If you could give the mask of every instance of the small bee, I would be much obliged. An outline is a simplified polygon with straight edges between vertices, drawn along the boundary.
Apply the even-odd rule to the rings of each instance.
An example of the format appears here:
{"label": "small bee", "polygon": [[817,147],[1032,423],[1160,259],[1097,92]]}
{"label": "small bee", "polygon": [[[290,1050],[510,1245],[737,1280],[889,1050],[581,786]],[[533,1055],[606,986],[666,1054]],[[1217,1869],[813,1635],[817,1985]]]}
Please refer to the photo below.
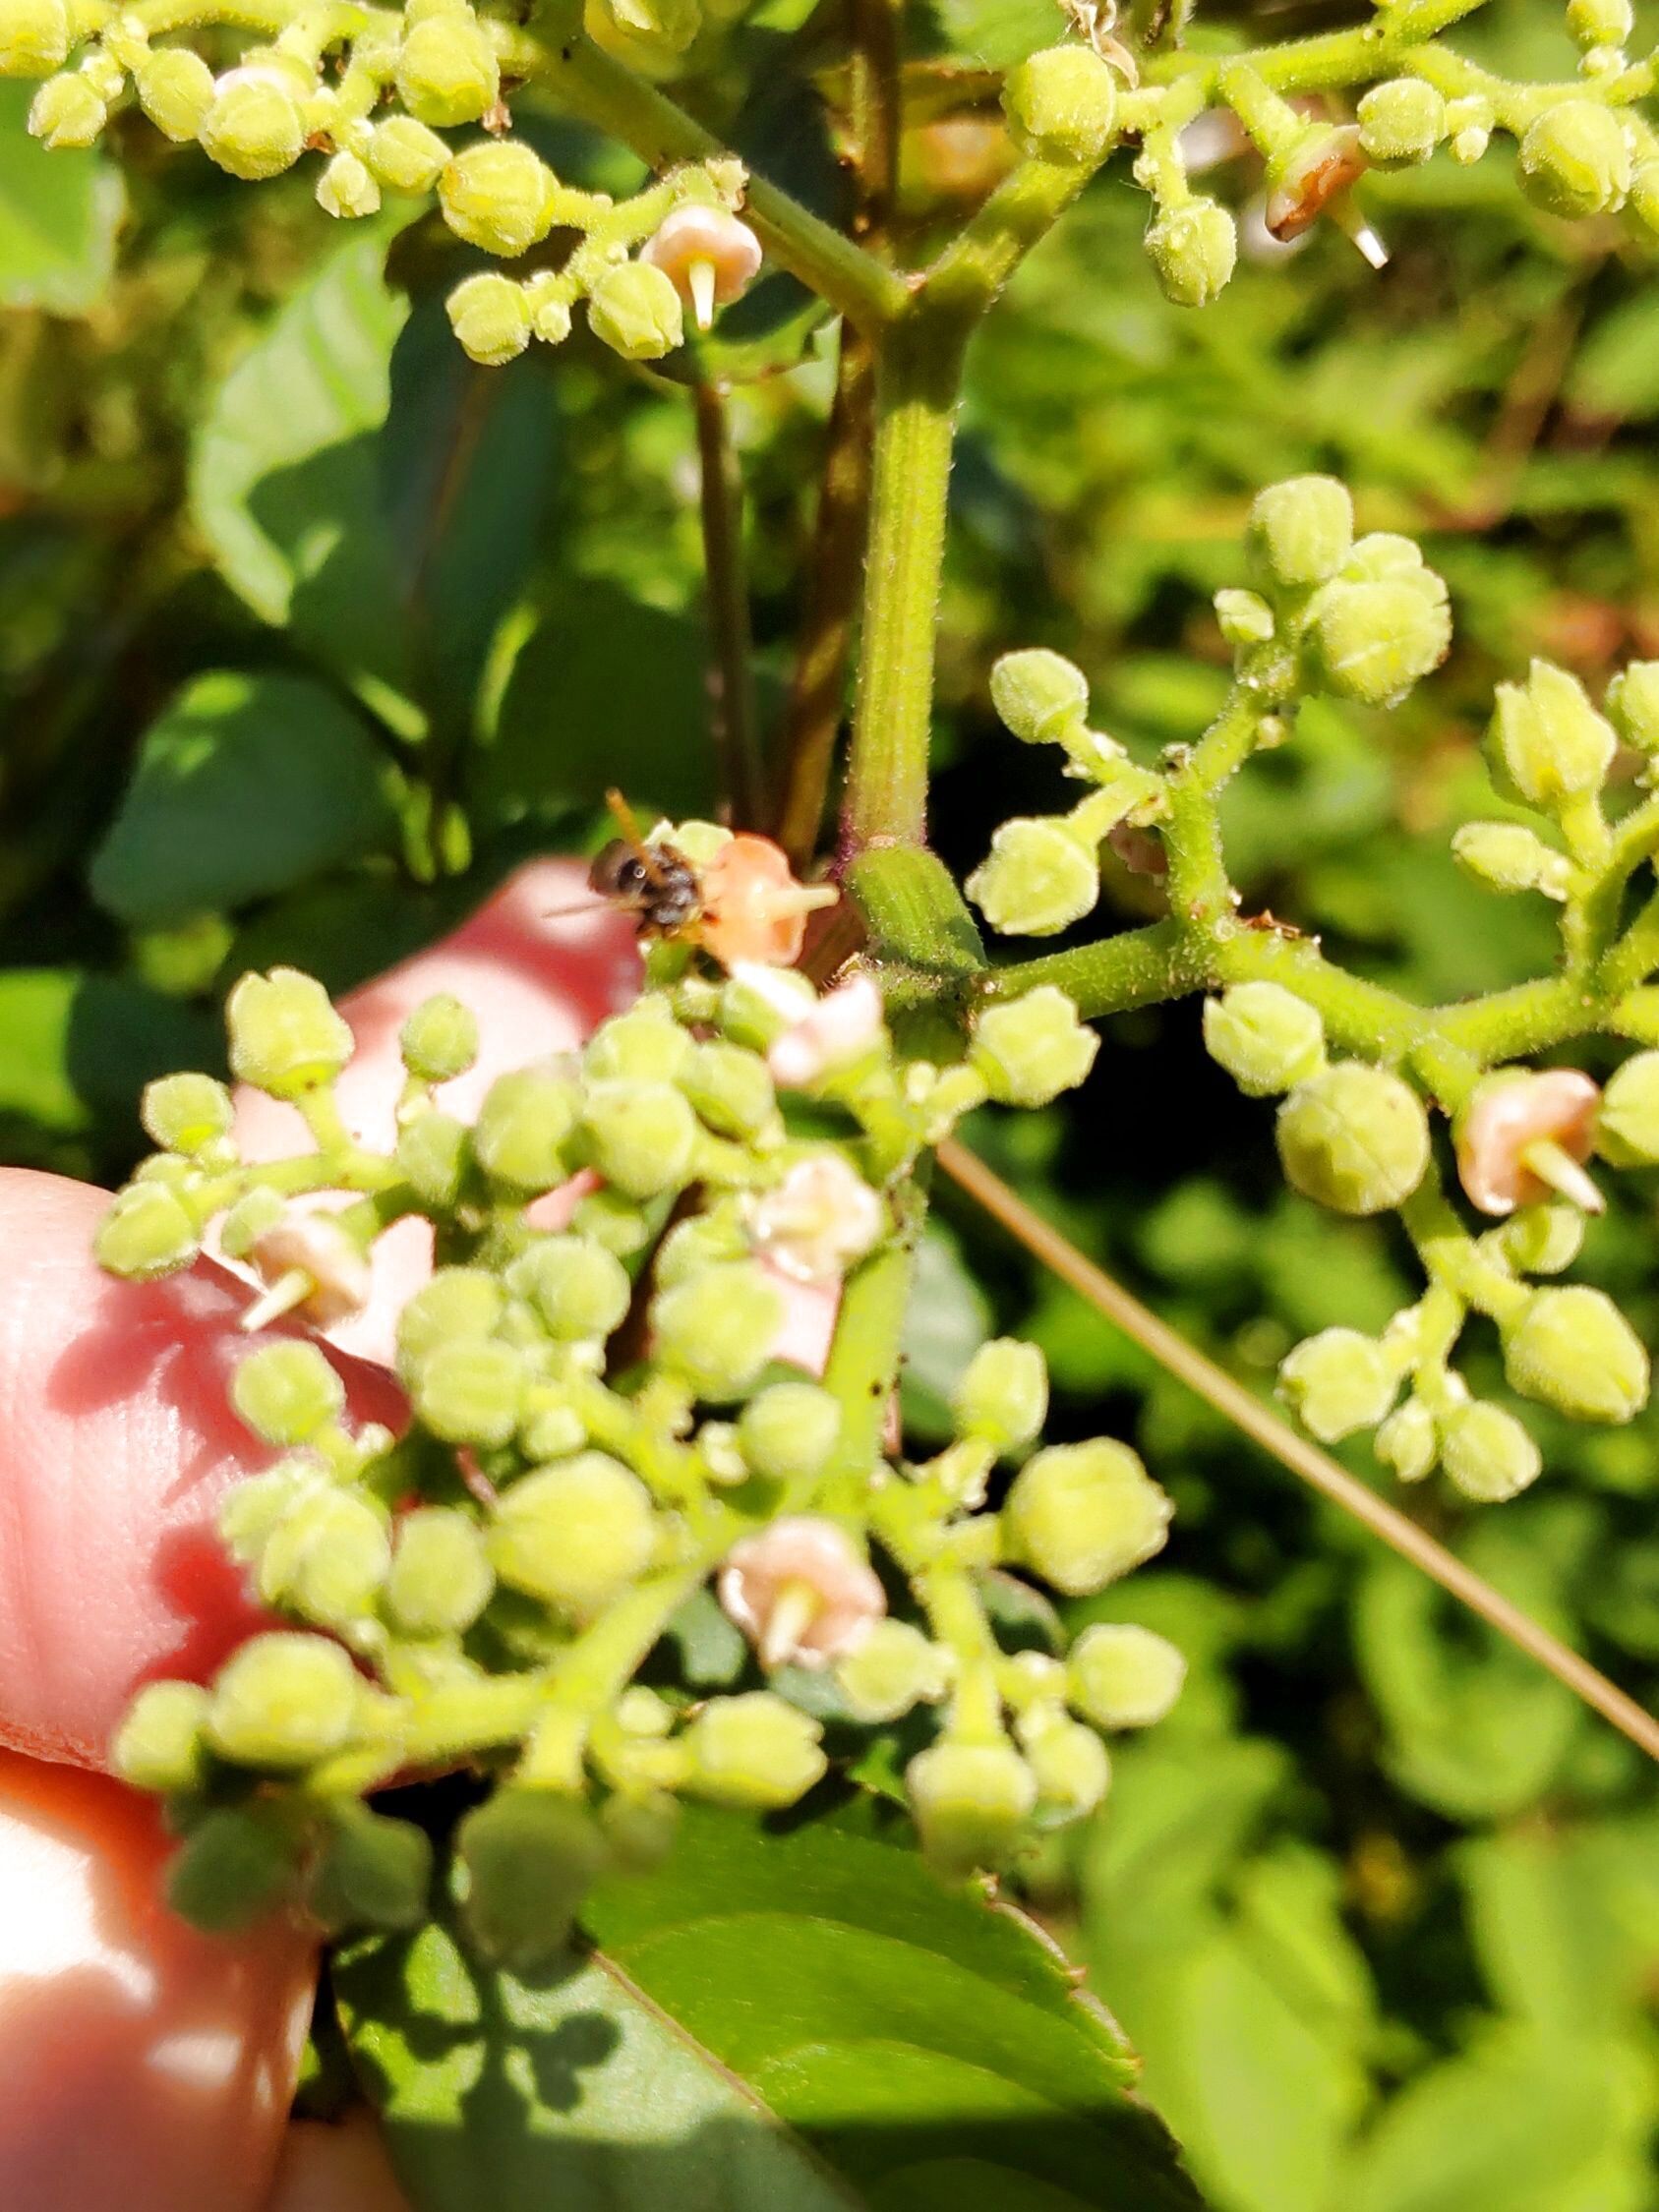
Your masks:
{"label": "small bee", "polygon": [[598,899],[636,914],[640,935],[667,938],[687,934],[702,918],[704,906],[702,882],[693,864],[667,840],[649,841],[621,793],[612,789],[606,799],[623,834],[603,846],[588,871],[588,886]]}

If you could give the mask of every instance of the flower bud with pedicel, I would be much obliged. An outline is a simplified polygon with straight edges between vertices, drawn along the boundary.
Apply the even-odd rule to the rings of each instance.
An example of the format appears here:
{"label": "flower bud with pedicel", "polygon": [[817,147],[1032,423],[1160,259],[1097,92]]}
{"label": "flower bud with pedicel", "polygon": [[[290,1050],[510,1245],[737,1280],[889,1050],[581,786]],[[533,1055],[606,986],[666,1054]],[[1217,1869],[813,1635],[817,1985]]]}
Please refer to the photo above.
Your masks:
{"label": "flower bud with pedicel", "polygon": [[642,1573],[655,1552],[657,1530],[649,1493],[629,1469],[603,1452],[589,1450],[530,1473],[502,1493],[486,1540],[491,1563],[502,1582],[586,1620]]}
{"label": "flower bud with pedicel", "polygon": [[204,1729],[210,1701],[207,1689],[179,1679],[148,1682],[140,1690],[119,1724],[111,1746],[110,1763],[115,1774],[135,1787],[169,1795],[195,1788],[202,1778],[205,1750]]}
{"label": "flower bud with pedicel", "polygon": [[48,78],[35,92],[29,111],[28,126],[30,134],[51,150],[83,149],[94,144],[108,119],[108,105],[85,76],[75,72]]}
{"label": "flower bud with pedicel", "polygon": [[1537,1202],[1523,1207],[1509,1217],[1501,1234],[1501,1249],[1509,1264],[1517,1273],[1551,1275],[1562,1273],[1578,1255],[1584,1241],[1585,1219],[1583,1212],[1572,1204]]}
{"label": "flower bud with pedicel", "polygon": [[1007,1741],[980,1743],[945,1739],[915,1757],[905,1770],[905,1786],[926,1857],[943,1873],[954,1878],[1002,1868],[1015,1853],[1037,1802],[1037,1782],[1024,1757]]}
{"label": "flower bud with pedicel", "polygon": [[1538,1071],[1503,1070],[1479,1082],[1456,1119],[1456,1151],[1459,1179],[1472,1203],[1488,1215],[1503,1216],[1557,1192],[1588,1212],[1601,1212],[1604,1200],[1582,1166],[1595,1144],[1599,1089],[1591,1077],[1575,1069]]}
{"label": "flower bud with pedicel", "polygon": [[1506,1377],[1513,1389],[1577,1421],[1619,1424],[1629,1422],[1647,1401],[1649,1382],[1648,1355],[1624,1316],[1605,1294],[1586,1285],[1535,1290],[1517,1315],[1501,1327]]}
{"label": "flower bud with pedicel", "polygon": [[1015,1479],[1002,1511],[1003,1535],[1010,1556],[1067,1595],[1090,1595],[1131,1571],[1163,1547],[1172,1511],[1169,1499],[1129,1446],[1109,1438],[1045,1448],[1033,1455]]}
{"label": "flower bud with pedicel", "polygon": [[1093,167],[1101,160],[1117,134],[1118,81],[1111,67],[1088,45],[1066,44],[1035,52],[1006,76],[1001,101],[1014,140],[1024,153],[1060,164]]}
{"label": "flower bud with pedicel", "polygon": [[1179,1697],[1187,1669],[1186,1658],[1170,1641],[1147,1628],[1128,1623],[1096,1623],[1085,1629],[1066,1659],[1066,1696],[1073,1709],[1102,1728],[1121,1729],[1149,1726],[1164,1718]]}
{"label": "flower bud with pedicel", "polygon": [[1609,684],[1604,700],[1605,710],[1626,741],[1645,754],[1659,751],[1659,661],[1630,662]]}
{"label": "flower bud with pedicel", "polygon": [[1390,1469],[1398,1481],[1409,1484],[1425,1480],[1435,1467],[1439,1450],[1439,1436],[1433,1415],[1420,1398],[1408,1398],[1378,1427],[1373,1446],[1379,1461]]}
{"label": "flower bud with pedicel", "polygon": [[1630,39],[1634,27],[1634,14],[1629,0],[1568,0],[1567,19],[1569,32],[1580,46],[1590,49],[1601,47],[1622,47]]}
{"label": "flower bud with pedicel", "polygon": [[1447,131],[1447,104],[1442,92],[1418,78],[1398,78],[1374,85],[1362,95],[1357,108],[1361,149],[1370,160],[1385,164],[1421,162],[1431,155]]}
{"label": "flower bud with pedicel", "polygon": [[1280,1392],[1309,1432],[1330,1443],[1362,1428],[1374,1427],[1389,1413],[1398,1389],[1399,1376],[1377,1341],[1349,1327],[1330,1327],[1302,1341],[1285,1359],[1279,1368]]}
{"label": "flower bud with pedicel", "polygon": [[201,56],[186,48],[164,48],[144,55],[134,69],[135,86],[144,113],[166,138],[175,143],[188,143],[197,140],[215,93],[212,72]]}
{"label": "flower bud with pedicel", "polygon": [[0,78],[42,78],[61,68],[74,44],[75,31],[68,0],[0,0]]}
{"label": "flower bud with pedicel", "polygon": [[583,1129],[591,1163],[607,1184],[637,1200],[683,1188],[690,1172],[700,1134],[693,1108],[681,1090],[671,1083],[615,1080],[588,1084],[583,1107]]}
{"label": "flower bud with pedicel", "polygon": [[950,1400],[957,1433],[986,1442],[1000,1455],[1019,1449],[1038,1435],[1048,1409],[1048,1380],[1043,1355],[1037,1346],[1008,1338],[990,1339],[978,1349],[960,1377]]}
{"label": "flower bud with pedicel", "polygon": [[421,124],[443,128],[477,121],[493,107],[500,93],[500,71],[492,42],[468,6],[432,12],[406,26],[397,56],[396,90],[409,115]]}
{"label": "flower bud with pedicel", "polygon": [[717,1039],[695,1044],[677,1079],[700,1120],[717,1134],[741,1140],[754,1138],[777,1126],[777,1103],[773,1077],[764,1058],[748,1049]]}
{"label": "flower bud with pedicel", "polygon": [[1447,658],[1452,629],[1444,582],[1432,571],[1420,566],[1412,572],[1355,580],[1340,575],[1319,595],[1313,632],[1320,675],[1331,692],[1376,707],[1394,704]]}
{"label": "flower bud with pedicel", "polygon": [[686,1787],[712,1802],[756,1810],[778,1810],[796,1803],[823,1776],[828,1765],[819,1743],[821,1728],[810,1717],[771,1693],[763,1691],[711,1700],[699,1710],[682,1738],[691,1763]]}
{"label": "flower bud with pedicel", "polygon": [[141,1117],[145,1130],[162,1149],[194,1156],[230,1133],[235,1112],[226,1086],[208,1076],[188,1073],[160,1077],[147,1085],[141,1101]]}
{"label": "flower bud with pedicel", "polygon": [[513,1435],[522,1414],[527,1376],[522,1357],[511,1345],[486,1340],[452,1340],[439,1343],[416,1364],[408,1379],[415,1408],[426,1427],[445,1441],[483,1446],[504,1445]]}
{"label": "flower bud with pedicel", "polygon": [[740,1541],[729,1553],[718,1580],[719,1601],[730,1619],[744,1633],[768,1670],[790,1663],[815,1670],[858,1649],[887,1607],[882,1584],[858,1546],[840,1524],[815,1516],[788,1516]]}
{"label": "flower bud with pedicel", "polygon": [[594,285],[588,301],[588,325],[598,340],[626,360],[655,360],[669,354],[683,342],[681,300],[671,278],[662,270],[646,262],[629,262],[606,270]]}
{"label": "flower bud with pedicel", "polygon": [[394,1929],[416,1926],[427,1918],[434,1855],[430,1837],[413,1823],[375,1812],[357,1802],[342,1802],[329,1807],[329,1833],[311,1878],[307,1900],[313,1914],[328,1929],[338,1931],[356,1927]]}
{"label": "flower bud with pedicel", "polygon": [[1595,1144],[1597,1151],[1617,1168],[1646,1167],[1659,1162],[1659,1051],[1645,1051],[1629,1058],[1613,1075],[1602,1097],[1596,1120]]}
{"label": "flower bud with pedicel", "polygon": [[1336,574],[1353,549],[1353,505],[1346,486],[1331,476],[1307,475],[1270,486],[1257,495],[1250,512],[1250,545],[1272,581],[1288,588],[1322,584]]}
{"label": "flower bud with pedicel", "polygon": [[886,1618],[873,1623],[860,1643],[837,1661],[834,1678],[856,1719],[873,1725],[899,1718],[919,1703],[935,1703],[947,1694],[952,1676],[951,1655],[911,1623]]}
{"label": "flower bud with pedicel", "polygon": [[362,219],[378,211],[382,204],[380,187],[364,161],[354,152],[342,150],[331,157],[319,177],[316,194],[319,204],[328,213],[338,219]]}
{"label": "flower bud with pedicel", "polygon": [[110,1273],[128,1280],[151,1280],[190,1265],[200,1251],[200,1235],[192,1215],[174,1191],[157,1182],[133,1183],[116,1193],[95,1231],[93,1249],[98,1264]]}
{"label": "flower bud with pedicel", "polygon": [[969,1060],[985,1081],[988,1096],[1000,1103],[1030,1108],[1047,1104],[1063,1091],[1082,1083],[1092,1066],[1099,1043],[1096,1034],[1081,1022],[1074,1003],[1054,985],[1042,985],[1019,998],[984,1007],[975,1021]]}
{"label": "flower bud with pedicel", "polygon": [[839,1438],[844,1421],[839,1401],[819,1385],[804,1381],[783,1381],[767,1386],[748,1401],[739,1417],[737,1434],[743,1459],[755,1473],[776,1482],[808,1481],[822,1471]]}
{"label": "flower bud with pedicel", "polygon": [[667,1001],[654,993],[639,999],[626,1011],[603,1022],[590,1039],[583,1055],[583,1072],[591,1080],[675,1081],[681,1076],[695,1049],[689,1033],[676,1021]]}
{"label": "flower bud with pedicel", "polygon": [[261,1439],[281,1447],[306,1443],[326,1427],[337,1422],[345,1406],[344,1385],[318,1347],[302,1340],[283,1340],[254,1351],[238,1365],[231,1382],[231,1401],[244,1424]]}
{"label": "flower bud with pedicel", "polygon": [[509,1071],[492,1083],[480,1107],[472,1135],[472,1148],[479,1163],[492,1180],[528,1195],[554,1189],[567,1179],[569,1171],[563,1148],[575,1129],[580,1102],[576,1086],[568,1077],[536,1068]]}
{"label": "flower bud with pedicel", "polygon": [[445,1507],[424,1506],[400,1518],[384,1594],[387,1608],[400,1627],[414,1636],[457,1635],[472,1625],[491,1599],[495,1581],[482,1532],[464,1512]]}
{"label": "flower bud with pedicel", "polygon": [[1495,712],[1487,739],[1488,759],[1500,784],[1530,804],[1553,810],[1563,801],[1597,790],[1604,782],[1617,750],[1617,735],[1611,724],[1592,708],[1580,682],[1549,662],[1533,660],[1525,684],[1502,683],[1497,687]]}
{"label": "flower bud with pedicel", "polygon": [[568,1942],[575,1914],[607,1860],[603,1838],[586,1804],[559,1792],[508,1783],[464,1818],[456,1832],[457,1852],[468,1879],[464,1910],[470,1930],[488,1955],[512,1971],[531,1974],[557,1961]]}
{"label": "flower bud with pedicel", "polygon": [[1519,1422],[1503,1408],[1480,1401],[1455,1407],[1442,1422],[1440,1441],[1442,1461],[1449,1479],[1467,1497],[1481,1503],[1503,1503],[1530,1485],[1542,1472],[1542,1460],[1537,1445]]}
{"label": "flower bud with pedicel", "polygon": [[1296,1087],[1280,1106],[1274,1135],[1286,1180],[1302,1194],[1344,1214],[1369,1215],[1397,1205],[1417,1188],[1429,1163],[1429,1124],[1421,1099],[1398,1076],[1360,1062],[1336,1063]]}
{"label": "flower bud with pedicel", "polygon": [[206,1733],[214,1751],[237,1765],[273,1772],[300,1772],[343,1747],[353,1734],[364,1687],[345,1650],[325,1636],[296,1631],[276,1631],[254,1637],[238,1649],[219,1671],[211,1687]]}
{"label": "flower bud with pedicel", "polygon": [[567,1234],[538,1240],[513,1263],[508,1277],[513,1290],[529,1301],[554,1338],[569,1342],[603,1341],[622,1323],[631,1297],[629,1277],[619,1259],[595,1239]]}
{"label": "flower bud with pedicel", "polygon": [[451,147],[432,130],[409,115],[391,115],[372,128],[364,157],[371,173],[385,189],[407,195],[422,195],[433,190],[451,158]]}
{"label": "flower bud with pedicel", "polygon": [[763,258],[760,242],[748,225],[725,208],[694,202],[673,209],[641,250],[641,262],[664,272],[685,305],[691,306],[698,330],[709,330],[715,310],[741,297],[757,274]]}
{"label": "flower bud with pedicel", "polygon": [[1632,168],[1630,138],[1622,115],[1599,100],[1571,98],[1547,106],[1530,125],[1520,141],[1517,171],[1523,192],[1540,209],[1565,218],[1581,218],[1613,211],[1622,204],[1630,188]]}
{"label": "flower bud with pedicel", "polygon": [[1146,231],[1145,244],[1166,297],[1174,304],[1193,307],[1208,305],[1216,298],[1232,275],[1237,261],[1237,230],[1232,215],[1213,199],[1194,198],[1183,204],[1161,210]]}
{"label": "flower bud with pedicel", "polygon": [[1318,1074],[1325,1063],[1324,1025],[1318,1012],[1303,999],[1279,985],[1267,981],[1251,981],[1231,986],[1218,997],[1205,1000],[1202,1036],[1207,1050],[1248,1096],[1261,1097],[1282,1093]]}
{"label": "flower bud with pedicel", "polygon": [[1081,670],[1061,655],[1043,648],[1029,648],[1003,654],[992,667],[989,689],[996,714],[1013,735],[1029,743],[1060,742],[1087,719],[1090,688]]}
{"label": "flower bud with pedicel", "polygon": [[272,1530],[260,1552],[256,1581],[261,1600],[325,1627],[342,1630],[361,1620],[371,1610],[383,1585],[391,1555],[385,1514],[357,1491],[322,1487],[297,1503]]}
{"label": "flower bud with pedicel", "polygon": [[267,180],[293,166],[303,148],[306,135],[300,103],[305,93],[300,72],[273,63],[247,63],[219,77],[199,136],[204,149],[217,166],[246,181]]}
{"label": "flower bud with pedicel", "polygon": [[280,1099],[293,1099],[337,1076],[352,1055],[354,1040],[350,1028],[332,1005],[321,983],[296,969],[278,966],[266,973],[248,972],[233,986],[225,1008],[231,1071],[236,1077]]}
{"label": "flower bud with pedicel", "polygon": [[1024,1754],[1037,1787],[1037,1817],[1041,1827],[1068,1824],[1096,1810],[1107,1793],[1111,1772],[1110,1757],[1097,1732],[1077,1722],[1060,1718],[1041,1728],[1023,1732]]}
{"label": "flower bud with pedicel", "polygon": [[447,1082],[467,1071],[477,1058],[479,1037],[476,1018],[458,999],[447,993],[434,995],[413,1009],[399,1030],[399,1050],[404,1066],[416,1078],[435,1083]]}
{"label": "flower bud with pedicel", "polygon": [[1037,936],[1059,933],[1091,912],[1100,897],[1096,841],[1061,817],[1016,817],[999,825],[993,834],[990,854],[964,882],[965,895],[980,908],[989,926],[999,934]]}
{"label": "flower bud with pedicel", "polygon": [[682,1375],[703,1398],[730,1403],[757,1381],[784,1325],[784,1297],[758,1266],[742,1261],[712,1266],[657,1294],[649,1308],[656,1355],[662,1364]]}
{"label": "flower bud with pedicel", "polygon": [[452,159],[439,180],[439,199],[444,221],[464,241],[501,258],[515,258],[546,236],[552,226],[557,204],[557,181],[552,171],[526,144],[510,141],[470,146]]}
{"label": "flower bud with pedicel", "polygon": [[397,1318],[395,1368],[407,1387],[424,1361],[444,1344],[475,1342],[491,1337],[505,1310],[504,1293],[497,1279],[482,1267],[441,1267],[407,1299]]}
{"label": "flower bud with pedicel", "polygon": [[1471,874],[1492,889],[1509,894],[1535,890],[1558,902],[1568,899],[1573,880],[1572,862],[1522,824],[1489,821],[1465,823],[1453,835],[1451,845],[1454,858]]}

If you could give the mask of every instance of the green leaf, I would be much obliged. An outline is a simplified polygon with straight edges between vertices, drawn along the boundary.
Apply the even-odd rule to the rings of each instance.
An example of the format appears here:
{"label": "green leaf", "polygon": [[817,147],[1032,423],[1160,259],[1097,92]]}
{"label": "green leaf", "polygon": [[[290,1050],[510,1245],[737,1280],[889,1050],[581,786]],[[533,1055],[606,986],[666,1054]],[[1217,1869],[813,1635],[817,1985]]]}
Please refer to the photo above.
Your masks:
{"label": "green leaf", "polygon": [[66,317],[84,314],[102,296],[113,270],[115,240],[125,206],[125,194],[118,172],[96,151],[49,151],[27,135],[26,120],[35,87],[31,84],[0,83],[0,306],[23,309],[35,308]]}
{"label": "green leaf", "polygon": [[929,1221],[918,1248],[914,1289],[907,1310],[903,1351],[902,1403],[907,1430],[919,1440],[943,1440],[950,1432],[949,1399],[965,1368],[990,1332],[991,1314],[987,1299],[965,1264],[957,1239],[937,1221]]}
{"label": "green leaf", "polygon": [[290,887],[382,843],[390,828],[385,767],[366,725],[328,690],[306,677],[217,671],[198,676],[174,697],[143,738],[132,783],[90,867],[90,887],[100,903],[129,923],[151,925],[237,906]]}
{"label": "green leaf", "polygon": [[0,1131],[17,1122],[53,1134],[137,1132],[137,1094],[150,1077],[183,1066],[213,1064],[218,1048],[207,1018],[135,982],[66,968],[0,970]]}
{"label": "green leaf", "polygon": [[482,1966],[451,1925],[356,1944],[337,1961],[336,1988],[350,2045],[385,2118],[398,2173],[423,2212],[1174,2212],[1199,2205],[1157,2122],[1127,2094],[1132,2067],[1106,2016],[1076,1989],[1060,1958],[1022,1919],[936,1884],[913,1853],[821,1824],[771,1833],[741,1817],[693,1810],[666,1868],[602,1886],[583,1919],[598,1948],[549,1984],[532,1988]]}

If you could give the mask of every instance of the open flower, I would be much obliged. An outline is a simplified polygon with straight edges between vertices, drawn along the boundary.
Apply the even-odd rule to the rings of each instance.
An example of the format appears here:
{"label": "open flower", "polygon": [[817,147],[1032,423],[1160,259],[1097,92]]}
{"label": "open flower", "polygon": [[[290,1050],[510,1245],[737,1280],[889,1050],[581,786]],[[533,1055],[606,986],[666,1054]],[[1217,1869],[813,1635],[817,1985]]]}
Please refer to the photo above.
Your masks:
{"label": "open flower", "polygon": [[784,1087],[802,1088],[874,1050],[883,1035],[883,1007],[880,991],[871,977],[863,973],[837,987],[774,1042],[768,1054],[768,1066],[775,1081]]}
{"label": "open flower", "polygon": [[735,1545],[720,1574],[718,1588],[721,1606],[748,1638],[766,1668],[791,1663],[815,1670],[859,1649],[887,1608],[881,1582],[846,1532],[835,1523],[818,1517],[797,1516],[782,1519]]}
{"label": "open flower", "polygon": [[836,902],[840,895],[832,885],[806,886],[798,881],[782,848],[766,838],[741,832],[728,840],[703,867],[701,881],[705,908],[700,938],[710,954],[728,969],[744,960],[792,966],[802,950],[808,913]]}
{"label": "open flower", "polygon": [[243,1320],[248,1329],[264,1326],[283,1312],[298,1310],[316,1326],[326,1329],[359,1314],[366,1307],[372,1283],[368,1257],[353,1238],[323,1213],[294,1213],[279,1221],[255,1240],[247,1256],[267,1288]]}
{"label": "open flower", "polygon": [[690,203],[674,209],[643,248],[639,259],[668,276],[678,292],[691,306],[699,331],[710,328],[715,306],[725,306],[741,295],[759,270],[763,250],[754,232],[735,215],[718,206]]}
{"label": "open flower", "polygon": [[1480,1084],[1461,1118],[1456,1144],[1459,1178],[1472,1203],[1486,1214],[1504,1216],[1554,1192],[1589,1212],[1602,1211],[1603,1197],[1582,1166],[1593,1145],[1598,1085],[1579,1070],[1562,1069],[1506,1075]]}
{"label": "open flower", "polygon": [[839,1155],[829,1150],[803,1159],[788,1171],[779,1184],[753,1200],[748,1223],[756,1252],[789,1280],[808,1285],[834,1280],[871,1250],[886,1228],[886,1213],[878,1193]]}

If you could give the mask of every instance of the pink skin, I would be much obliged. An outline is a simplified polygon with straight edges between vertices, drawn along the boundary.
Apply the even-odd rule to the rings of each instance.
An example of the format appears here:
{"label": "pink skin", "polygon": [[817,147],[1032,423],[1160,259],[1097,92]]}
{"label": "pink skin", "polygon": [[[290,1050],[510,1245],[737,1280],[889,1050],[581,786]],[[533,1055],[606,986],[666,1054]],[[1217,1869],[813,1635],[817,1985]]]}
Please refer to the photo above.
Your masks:
{"label": "pink skin", "polygon": [[1550,1140],[1578,1162],[1586,1160],[1592,1147],[1599,1088],[1590,1077],[1577,1070],[1547,1070],[1491,1086],[1475,1098],[1459,1130],[1456,1148],[1460,1181],[1472,1203],[1486,1214],[1502,1216],[1551,1196],[1550,1187],[1526,1167],[1521,1155],[1534,1143]]}
{"label": "pink skin", "polygon": [[[735,1545],[719,1577],[719,1599],[726,1613],[746,1635],[768,1666],[792,1663],[814,1670],[857,1649],[887,1608],[882,1584],[845,1532],[833,1521],[799,1515],[779,1521]],[[773,1638],[779,1608],[796,1589],[811,1594],[812,1605],[779,1648]]]}

